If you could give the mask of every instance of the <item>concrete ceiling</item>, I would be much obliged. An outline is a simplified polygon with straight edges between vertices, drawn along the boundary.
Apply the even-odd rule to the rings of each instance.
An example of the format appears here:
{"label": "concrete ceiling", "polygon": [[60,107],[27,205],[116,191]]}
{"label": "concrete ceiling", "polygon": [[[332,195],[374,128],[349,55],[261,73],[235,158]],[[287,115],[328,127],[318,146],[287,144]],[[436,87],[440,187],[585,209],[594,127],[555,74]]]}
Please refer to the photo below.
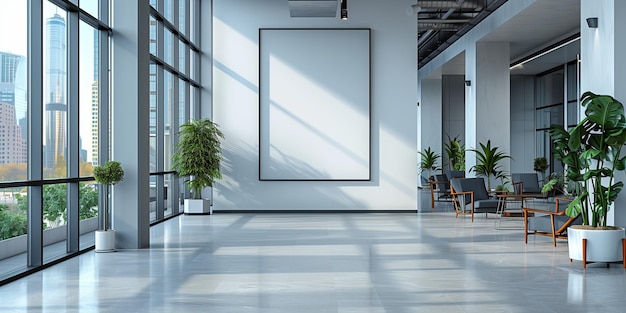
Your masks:
{"label": "concrete ceiling", "polygon": [[[580,32],[580,0],[538,0],[526,9],[480,40],[483,41],[510,41],[511,61],[517,61]],[[533,75],[574,60],[579,52],[579,40],[569,46],[557,50],[545,56],[536,59],[512,70],[511,74],[522,74]],[[442,74],[451,74],[460,75],[464,74],[465,66],[464,57],[459,56],[447,63],[442,69]]]}

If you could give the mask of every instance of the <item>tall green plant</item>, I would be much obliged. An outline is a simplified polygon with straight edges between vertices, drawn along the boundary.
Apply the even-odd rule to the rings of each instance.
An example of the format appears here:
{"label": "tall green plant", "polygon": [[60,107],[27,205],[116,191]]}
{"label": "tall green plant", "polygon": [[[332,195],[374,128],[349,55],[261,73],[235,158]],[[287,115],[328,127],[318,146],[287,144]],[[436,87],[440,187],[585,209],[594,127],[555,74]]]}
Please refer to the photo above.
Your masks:
{"label": "tall green plant", "polygon": [[444,144],[444,151],[446,152],[448,159],[448,168],[452,170],[456,170],[458,171],[465,170],[465,153],[466,151],[465,147],[457,137],[451,138],[448,134],[448,142]]}
{"label": "tall green plant", "polygon": [[489,139],[486,144],[479,143],[481,149],[471,149],[469,150],[476,153],[477,164],[473,166],[470,170],[475,172],[476,174],[487,178],[488,189],[491,190],[490,184],[492,178],[503,180],[506,178],[506,172],[502,170],[500,162],[505,159],[511,159],[513,158],[504,152],[499,150],[499,147],[492,147]]}
{"label": "tall green plant", "polygon": [[223,158],[221,151],[221,141],[224,137],[217,124],[208,119],[203,119],[199,120],[193,120],[181,125],[179,133],[179,140],[175,147],[175,152],[172,157],[172,169],[177,170],[177,175],[188,177],[187,184],[192,191],[193,198],[200,199],[202,189],[212,186],[215,180],[221,178],[220,168],[220,164]]}
{"label": "tall green plant", "polygon": [[595,227],[602,227],[607,226],[607,212],[623,187],[623,182],[614,180],[615,172],[626,170],[626,157],[621,157],[621,150],[626,142],[626,118],[623,105],[619,101],[608,95],[597,95],[591,92],[585,92],[581,97],[581,103],[585,110],[585,117],[573,128],[569,132],[559,125],[551,125],[550,134],[554,142],[555,157],[566,166],[566,180],[581,185],[580,192],[568,206],[565,214],[574,217],[580,214],[583,220],[583,224]]}
{"label": "tall green plant", "polygon": [[439,166],[437,165],[437,161],[441,156],[435,152],[430,149],[428,146],[424,151],[418,151],[419,155],[421,156],[420,167],[422,173],[426,170],[429,180],[432,176],[432,171],[440,170]]}

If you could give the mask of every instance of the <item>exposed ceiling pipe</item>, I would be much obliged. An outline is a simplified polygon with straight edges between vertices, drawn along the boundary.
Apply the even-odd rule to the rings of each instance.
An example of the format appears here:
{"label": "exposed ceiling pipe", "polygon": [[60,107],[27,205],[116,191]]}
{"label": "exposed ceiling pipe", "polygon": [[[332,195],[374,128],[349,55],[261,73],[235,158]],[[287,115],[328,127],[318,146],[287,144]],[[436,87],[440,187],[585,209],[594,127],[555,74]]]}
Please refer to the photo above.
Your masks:
{"label": "exposed ceiling pipe", "polygon": [[468,0],[462,1],[464,0],[454,1],[445,1],[419,0],[417,4],[412,5],[413,8],[418,7],[424,9],[479,9],[483,7],[483,1],[479,0]]}
{"label": "exposed ceiling pipe", "polygon": [[[434,30],[430,29],[428,31],[418,38],[418,48],[422,48],[420,47],[433,35],[433,31]],[[452,15],[454,13],[455,9],[450,9],[440,18],[445,20],[446,19]],[[418,24],[420,20],[418,17]],[[419,32],[419,28],[418,26],[418,30]]]}
{"label": "exposed ceiling pipe", "polygon": [[471,20],[469,19],[443,19],[427,18],[425,19],[420,19],[419,18],[418,23],[448,23],[446,24],[455,23],[460,23],[462,24],[467,23]]}
{"label": "exposed ceiling pipe", "polygon": [[421,30],[425,30],[430,29],[434,30],[447,31],[456,31],[460,29],[461,25],[452,23],[421,23],[421,21],[418,25],[418,29]]}

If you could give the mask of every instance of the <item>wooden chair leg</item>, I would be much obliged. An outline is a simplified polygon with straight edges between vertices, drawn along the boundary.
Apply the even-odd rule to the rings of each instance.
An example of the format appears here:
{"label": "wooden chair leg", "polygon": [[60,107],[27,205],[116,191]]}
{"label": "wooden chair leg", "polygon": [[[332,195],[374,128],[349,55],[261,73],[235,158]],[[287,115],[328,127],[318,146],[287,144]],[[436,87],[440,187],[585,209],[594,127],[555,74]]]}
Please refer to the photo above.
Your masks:
{"label": "wooden chair leg", "polygon": [[552,231],[553,244],[555,248],[556,246],[556,239],[555,226],[554,215],[550,215]]}
{"label": "wooden chair leg", "polygon": [[623,238],[622,241],[623,258],[623,267],[626,268],[626,238]]}
{"label": "wooden chair leg", "polygon": [[587,240],[588,239],[584,238],[582,240],[582,266],[585,270],[586,267],[587,261]]}
{"label": "wooden chair leg", "polygon": [[525,244],[527,244],[528,236],[528,212],[525,210],[523,210],[524,222],[524,234]]}
{"label": "wooden chair leg", "polygon": [[431,208],[434,209],[435,207],[435,201],[434,192],[431,186]]}

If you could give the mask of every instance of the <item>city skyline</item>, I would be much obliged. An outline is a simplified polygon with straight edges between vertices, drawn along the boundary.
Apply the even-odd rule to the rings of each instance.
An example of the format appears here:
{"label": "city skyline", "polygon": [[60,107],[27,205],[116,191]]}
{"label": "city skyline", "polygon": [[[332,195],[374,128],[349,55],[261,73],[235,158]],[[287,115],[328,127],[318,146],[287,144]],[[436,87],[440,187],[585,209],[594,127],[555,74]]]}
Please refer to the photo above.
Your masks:
{"label": "city skyline", "polygon": [[[17,124],[22,127],[22,131],[25,135],[27,129],[26,125],[27,103],[27,74],[26,70],[27,60],[27,20],[26,3],[15,1],[0,0],[4,9],[0,13],[0,26],[3,30],[0,39],[0,52],[16,55],[22,57],[24,67],[23,76],[16,80],[21,84],[18,88],[23,88],[23,97],[21,91],[16,92],[16,101],[22,96],[23,107],[18,103],[15,109],[16,113]],[[92,148],[93,135],[92,114],[91,109],[93,105],[92,88],[97,71],[97,58],[93,55],[97,48],[97,41],[93,39],[97,37],[97,31],[81,21],[80,30],[86,29],[80,32],[81,43],[80,47],[81,63],[79,70],[79,82],[80,86],[79,99],[81,108],[80,113],[80,120],[87,122],[79,124],[80,137],[82,140],[81,155],[86,161],[93,162],[93,154],[97,151]],[[65,20],[65,11],[45,1],[44,6],[44,28],[49,19],[58,16]],[[45,104],[52,103],[65,103],[66,84],[61,82],[57,87],[65,91],[57,94],[57,101],[50,101],[50,92],[46,91]],[[49,81],[45,83],[44,89],[51,90]],[[65,58],[67,52],[63,50],[62,54]],[[67,33],[65,28],[62,33]],[[23,122],[19,122],[24,117]],[[50,53],[49,49],[46,53]]]}

